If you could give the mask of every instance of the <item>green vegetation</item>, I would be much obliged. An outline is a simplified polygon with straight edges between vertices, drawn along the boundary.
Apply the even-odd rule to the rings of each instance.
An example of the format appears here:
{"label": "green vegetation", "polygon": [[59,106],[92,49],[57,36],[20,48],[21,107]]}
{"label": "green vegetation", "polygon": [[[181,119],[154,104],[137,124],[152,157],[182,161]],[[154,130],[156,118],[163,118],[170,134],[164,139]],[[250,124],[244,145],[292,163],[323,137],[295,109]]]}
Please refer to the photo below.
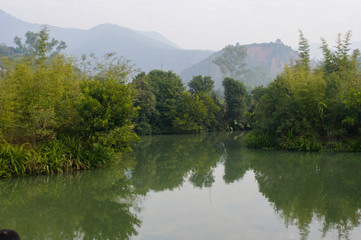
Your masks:
{"label": "green vegetation", "polygon": [[247,145],[258,147],[267,147],[294,150],[321,150],[325,149],[335,151],[361,151],[361,113],[360,109],[361,95],[361,72],[359,58],[360,53],[356,49],[351,55],[349,46],[351,34],[348,32],[342,40],[342,35],[338,36],[335,51],[331,50],[323,39],[322,47],[324,59],[318,66],[311,68],[310,63],[308,42],[300,31],[300,57],[295,63],[288,66],[269,86],[258,91],[258,102],[254,110],[253,123],[254,129],[246,139]]}
{"label": "green vegetation", "polygon": [[136,131],[141,134],[189,133],[195,133],[219,129],[218,117],[221,108],[217,105],[217,99],[213,91],[213,82],[210,78],[199,76],[194,77],[190,84],[190,92],[187,92],[180,78],[172,72],[166,72],[159,70],[153,70],[147,74],[141,73],[135,77],[132,84],[137,93],[134,104],[140,108],[139,114],[135,124]]}
{"label": "green vegetation", "polygon": [[26,39],[23,43],[21,38],[17,36],[13,39],[16,46],[14,52],[18,53],[24,56],[41,56],[43,59],[47,56],[52,56],[56,55],[66,48],[65,42],[57,40],[53,38],[50,40],[48,32],[49,32],[47,26],[44,26],[39,33],[36,33],[29,31],[25,34]]}
{"label": "green vegetation", "polygon": [[232,130],[241,130],[246,128],[244,127],[251,127],[247,123],[249,100],[249,95],[243,83],[239,81],[235,80],[231,78],[225,78],[223,82],[226,107],[225,118],[228,127]]}
{"label": "green vegetation", "polygon": [[[115,154],[131,150],[131,145],[139,139],[138,134],[196,133],[222,130],[229,127],[229,122],[236,122],[240,127],[243,115],[232,116],[232,112],[237,112],[237,101],[243,102],[247,93],[241,83],[236,97],[224,103],[214,92],[214,82],[210,77],[196,76],[189,82],[189,92],[179,77],[171,71],[154,70],[148,73],[140,73],[129,83],[130,77],[134,72],[130,63],[112,54],[108,54],[101,60],[84,57],[80,63],[59,53],[67,45],[54,39],[50,40],[48,31],[45,26],[39,33],[28,32],[24,44],[20,38],[15,38],[16,48],[11,48],[6,57],[1,59],[0,100],[0,177],[22,176],[38,174],[50,174],[97,167],[114,158]],[[227,81],[236,81],[229,78]],[[241,111],[246,111],[246,107]]]}
{"label": "green vegetation", "polygon": [[219,67],[221,71],[224,75],[228,75],[232,78],[236,79],[240,79],[242,76],[246,71],[246,65],[245,61],[244,61],[247,55],[247,51],[245,47],[240,45],[238,42],[235,46],[231,45],[226,46],[222,51],[222,54],[215,59],[214,62]]}
{"label": "green vegetation", "polygon": [[50,38],[46,26],[38,33],[27,32],[24,44],[20,38],[15,38],[16,48],[0,47],[4,53],[0,66],[0,177],[22,176],[36,174],[49,174],[96,167],[104,164],[120,152],[131,151],[131,146],[140,138],[136,135],[187,133],[197,133],[213,131],[254,129],[246,138],[246,143],[251,146],[295,150],[316,150],[329,149],[335,151],[361,151],[361,112],[360,108],[361,96],[361,87],[360,54],[355,50],[351,55],[349,47],[351,34],[347,33],[344,39],[339,35],[335,51],[331,50],[323,39],[324,60],[317,67],[311,67],[308,41],[300,31],[299,59],[294,63],[286,67],[268,87],[256,87],[249,93],[241,80],[246,73],[245,65],[246,49],[238,44],[234,46],[227,46],[214,61],[224,73],[234,77],[224,79],[222,83],[224,88],[224,99],[219,97],[214,90],[214,82],[210,76],[194,76],[188,84],[188,91],[179,76],[170,71],[153,70],[147,74],[143,72],[135,76],[132,82],[128,83],[134,71],[129,62],[112,54],[108,54],[101,60],[83,57],[80,63],[59,53],[66,47],[65,43]]}
{"label": "green vegetation", "polygon": [[21,176],[36,174],[49,174],[73,170],[92,168],[103,164],[110,159],[116,153],[130,150],[130,145],[138,139],[133,130],[132,119],[136,117],[137,109],[133,107],[132,92],[127,81],[127,77],[132,71],[131,65],[110,54],[102,61],[90,61],[88,65],[77,66],[74,60],[58,53],[64,46],[63,42],[59,44],[56,40],[49,41],[48,29],[44,28],[38,33],[29,33],[24,45],[18,38],[17,45],[22,46],[21,55],[1,59],[0,92],[0,177]]}

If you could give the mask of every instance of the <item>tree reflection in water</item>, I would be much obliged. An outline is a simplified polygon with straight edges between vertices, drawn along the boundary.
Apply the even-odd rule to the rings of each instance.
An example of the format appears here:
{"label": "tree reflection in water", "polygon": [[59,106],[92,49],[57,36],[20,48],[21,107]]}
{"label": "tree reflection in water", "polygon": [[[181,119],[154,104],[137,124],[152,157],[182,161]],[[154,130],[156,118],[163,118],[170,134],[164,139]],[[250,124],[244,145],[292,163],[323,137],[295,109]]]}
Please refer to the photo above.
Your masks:
{"label": "tree reflection in water", "polygon": [[210,187],[214,181],[213,171],[219,160],[224,159],[224,174],[223,179],[225,183],[232,183],[243,178],[248,170],[254,171],[259,190],[268,200],[273,205],[275,212],[283,218],[286,226],[295,224],[300,230],[301,239],[308,239],[310,223],[315,219],[323,225],[322,231],[324,238],[330,230],[337,230],[340,239],[348,239],[351,230],[360,225],[361,201],[361,162],[357,153],[318,153],[288,152],[271,150],[249,149],[242,146],[240,138],[242,134],[214,134],[210,135],[186,136],[166,136],[159,138],[148,138],[136,153],[137,165],[133,172],[132,181],[138,193],[145,194],[150,190],[159,191],[173,189],[182,185],[187,175],[192,184],[196,187]]}
{"label": "tree reflection in water", "polygon": [[124,170],[120,168],[107,168],[98,170],[82,172],[75,174],[52,176],[43,176],[1,180],[0,185],[0,205],[0,226],[16,229],[19,233],[22,239],[129,239],[133,235],[137,234],[136,227],[140,226],[141,222],[131,210],[135,203],[137,196],[130,184],[130,180],[124,178]]}
{"label": "tree reflection in water", "polygon": [[254,171],[259,186],[259,190],[273,205],[275,210],[284,220],[286,225],[291,224],[297,225],[300,230],[301,239],[307,239],[311,222],[315,218],[323,225],[322,232],[325,237],[327,232],[333,229],[337,230],[339,238],[348,239],[351,230],[360,225],[361,193],[361,162],[358,154],[348,153],[304,153],[272,151],[271,155],[269,151],[250,151],[245,155],[249,155],[250,168]]}
{"label": "tree reflection in water", "polygon": [[213,171],[221,157],[224,151],[221,139],[218,134],[209,134],[205,135],[198,135],[194,136],[190,135],[152,137],[144,138],[134,152],[134,156],[138,163],[132,173],[132,181],[137,193],[145,194],[150,190],[156,191],[171,190],[181,186],[188,179],[195,187],[210,187],[214,181]]}
{"label": "tree reflection in water", "polygon": [[242,178],[247,170],[253,171],[259,187],[259,191],[273,205],[274,211],[283,218],[286,226],[295,224],[300,230],[301,239],[308,239],[310,224],[315,219],[322,224],[323,238],[330,230],[337,230],[339,239],[349,239],[349,235],[352,230],[360,225],[361,213],[361,163],[359,153],[342,153],[288,152],[272,150],[248,149],[240,146],[228,138],[225,145],[230,155],[226,156],[224,182],[230,183]]}
{"label": "tree reflection in water", "polygon": [[269,150],[249,149],[242,146],[240,133],[230,135],[218,134],[145,137],[139,143],[132,154],[123,156],[123,162],[134,162],[131,168],[114,165],[101,169],[66,175],[34,177],[0,180],[0,226],[16,229],[24,239],[129,239],[136,234],[142,223],[138,215],[142,213],[140,206],[145,196],[151,191],[156,192],[178,188],[188,181],[196,188],[211,187],[215,180],[214,170],[221,161],[224,165],[223,181],[227,184],[242,180],[247,171],[253,171],[259,188],[259,192],[271,203],[275,211],[284,221],[286,226],[293,225],[299,227],[301,239],[307,239],[312,221],[319,221],[322,225],[323,237],[331,230],[337,230],[339,239],[348,239],[352,230],[360,225],[361,213],[361,162],[358,154],[346,153],[314,153],[286,152]]}

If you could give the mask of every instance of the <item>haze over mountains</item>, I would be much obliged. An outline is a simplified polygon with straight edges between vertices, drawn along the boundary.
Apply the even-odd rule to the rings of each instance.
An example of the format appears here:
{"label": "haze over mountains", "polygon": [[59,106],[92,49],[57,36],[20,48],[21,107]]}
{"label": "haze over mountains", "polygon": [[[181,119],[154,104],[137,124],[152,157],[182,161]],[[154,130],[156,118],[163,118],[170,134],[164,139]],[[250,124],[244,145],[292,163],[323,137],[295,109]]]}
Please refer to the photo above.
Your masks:
{"label": "haze over mountains", "polygon": [[[153,69],[157,69],[172,70],[178,73],[205,58],[212,52],[205,50],[186,50],[182,49],[171,42],[158,33],[154,32],[140,32],[116,25],[110,24],[101,24],[88,30],[72,29],[49,26],[50,35],[56,39],[64,41],[67,45],[66,53],[78,56],[85,54],[95,53],[97,55],[102,55],[111,52],[115,52],[121,55],[135,63],[137,67],[144,71],[149,71]],[[37,32],[41,29],[42,25],[25,22],[12,16],[1,10],[0,11],[0,42],[10,46],[14,45],[13,40],[15,36],[23,37],[27,31]]]}
{"label": "haze over mountains", "polygon": [[[145,72],[155,69],[171,70],[180,75],[184,82],[188,82],[195,75],[210,75],[215,81],[216,89],[221,88],[221,82],[225,76],[221,73],[219,69],[212,61],[221,54],[222,50],[217,52],[205,50],[185,50],[173,43],[157,32],[143,32],[137,31],[117,25],[111,24],[101,24],[87,30],[64,28],[52,26],[48,26],[51,37],[66,42],[67,46],[66,53],[71,55],[80,56],[84,54],[88,55],[94,53],[99,56],[103,55],[110,52],[115,52],[129,60],[136,65],[136,67]],[[250,87],[261,85],[267,85],[278,73],[282,71],[284,64],[288,64],[291,59],[297,58],[297,52],[290,47],[278,40],[272,43],[254,44],[245,45],[248,55],[246,59],[248,72],[243,76],[243,81]],[[15,36],[23,37],[27,31],[38,32],[43,25],[39,24],[28,23],[8,14],[0,9],[0,44],[5,44],[9,46],[14,46],[13,40]],[[311,56],[319,59],[322,55],[318,44],[311,44]],[[352,48],[361,48],[361,42],[355,42]]]}
{"label": "haze over mountains", "polygon": [[[292,59],[296,59],[299,54],[290,47],[285,45],[278,39],[276,42],[244,45],[247,51],[247,56],[245,60],[247,71],[242,77],[242,81],[249,87],[253,87],[261,85],[266,85],[273,80],[275,76],[283,70],[284,65],[289,63]],[[183,80],[188,81],[195,75],[210,75],[215,82],[215,88],[218,89],[222,87],[222,81],[226,76],[221,72],[219,67],[212,62],[222,53],[222,50],[212,54],[209,58],[205,59],[189,68],[182,71],[181,76]]]}

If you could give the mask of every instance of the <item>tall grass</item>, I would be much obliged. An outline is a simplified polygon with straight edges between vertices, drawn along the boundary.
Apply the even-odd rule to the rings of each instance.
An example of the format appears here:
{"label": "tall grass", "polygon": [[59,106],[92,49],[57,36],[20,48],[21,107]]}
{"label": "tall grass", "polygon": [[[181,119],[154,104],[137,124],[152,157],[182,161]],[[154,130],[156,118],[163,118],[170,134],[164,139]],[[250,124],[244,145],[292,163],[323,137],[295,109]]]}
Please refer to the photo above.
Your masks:
{"label": "tall grass", "polygon": [[275,141],[273,136],[272,136],[267,132],[266,132],[254,130],[253,131],[249,133],[246,135],[245,136],[243,140],[246,145],[252,147],[268,148],[272,148],[275,147],[276,142]]}
{"label": "tall grass", "polygon": [[0,177],[23,176],[27,174],[31,167],[27,164],[31,158],[33,154],[32,150],[27,149],[25,144],[21,145],[16,145],[10,144],[6,142],[2,142],[0,145]]}
{"label": "tall grass", "polygon": [[331,141],[328,141],[320,139],[314,134],[310,133],[304,133],[304,136],[293,135],[289,133],[282,137],[277,138],[276,136],[273,136],[267,132],[259,130],[254,130],[243,137],[243,142],[250,147],[261,148],[265,148],[301,151],[317,151],[340,152],[361,152],[361,140],[358,138],[348,138]]}
{"label": "tall grass", "polygon": [[48,174],[67,172],[75,170],[80,170],[93,168],[102,165],[110,159],[111,155],[108,149],[98,144],[88,146],[83,140],[78,138],[67,137],[59,140],[54,140],[50,142],[41,144],[34,148],[27,144],[19,145],[7,143],[6,141],[0,143],[0,177],[25,176],[29,175]]}

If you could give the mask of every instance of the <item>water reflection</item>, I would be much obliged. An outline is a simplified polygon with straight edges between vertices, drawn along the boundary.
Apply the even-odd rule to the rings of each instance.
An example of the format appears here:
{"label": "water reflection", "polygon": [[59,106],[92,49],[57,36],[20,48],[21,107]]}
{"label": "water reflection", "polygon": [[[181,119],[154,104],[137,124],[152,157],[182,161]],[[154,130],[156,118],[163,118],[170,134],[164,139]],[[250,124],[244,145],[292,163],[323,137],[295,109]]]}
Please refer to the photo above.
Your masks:
{"label": "water reflection", "polygon": [[361,194],[361,163],[359,154],[341,153],[334,154],[330,153],[305,153],[283,152],[246,151],[245,154],[248,155],[250,167],[255,173],[259,187],[259,191],[273,204],[275,210],[284,220],[286,225],[290,224],[297,225],[300,230],[301,239],[307,239],[311,222],[315,217],[322,225],[323,238],[332,229],[337,230],[339,239],[349,239],[350,232],[360,224]]}
{"label": "water reflection", "polygon": [[308,239],[313,220],[319,222],[322,226],[323,237],[326,237],[328,232],[336,230],[340,239],[349,239],[352,230],[360,225],[361,213],[361,163],[359,154],[305,153],[247,149],[240,144],[241,134],[211,134],[207,135],[183,136],[160,136],[143,138],[133,153],[124,157],[127,163],[136,162],[130,167],[113,165],[102,169],[74,174],[45,177],[34,177],[5,180],[0,180],[0,226],[16,229],[24,239],[131,239],[141,227],[142,206],[146,196],[151,192],[179,190],[186,181],[198,189],[211,187],[215,182],[215,170],[218,164],[223,163],[224,167],[223,182],[228,184],[240,181],[248,171],[253,171],[259,192],[271,203],[274,210],[283,220],[286,226],[293,225],[298,227],[301,239]]}
{"label": "water reflection", "polygon": [[136,227],[142,223],[130,209],[135,205],[137,196],[128,181],[124,176],[123,171],[113,168],[106,170],[81,172],[77,174],[46,177],[34,177],[5,180],[0,181],[0,217],[0,226],[17,230],[22,239],[129,239],[132,235],[137,234]]}
{"label": "water reflection", "polygon": [[243,154],[244,150],[241,146],[240,142],[243,135],[243,132],[238,134],[234,134],[226,135],[223,139],[223,144],[225,149],[224,164],[225,172],[223,178],[226,184],[232,183],[238,180],[243,178],[243,177],[249,169],[249,162],[246,155]]}
{"label": "water reflection", "polygon": [[210,135],[184,136],[172,136],[152,137],[144,138],[134,151],[134,156],[138,163],[132,173],[132,182],[138,194],[145,194],[150,190],[156,191],[171,190],[181,186],[188,176],[190,181],[197,187],[210,187],[214,181],[213,170],[220,159],[224,151],[221,139],[219,135],[214,134]]}

